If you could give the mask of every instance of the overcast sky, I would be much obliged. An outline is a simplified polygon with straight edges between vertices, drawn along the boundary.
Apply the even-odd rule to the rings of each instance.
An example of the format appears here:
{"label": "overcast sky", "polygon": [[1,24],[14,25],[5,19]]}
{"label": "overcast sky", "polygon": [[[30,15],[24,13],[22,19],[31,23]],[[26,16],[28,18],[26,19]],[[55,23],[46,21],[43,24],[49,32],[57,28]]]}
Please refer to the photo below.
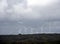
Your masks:
{"label": "overcast sky", "polygon": [[0,0],[0,34],[20,34],[18,33],[27,34],[40,33],[44,32],[45,33],[60,33],[60,0]]}

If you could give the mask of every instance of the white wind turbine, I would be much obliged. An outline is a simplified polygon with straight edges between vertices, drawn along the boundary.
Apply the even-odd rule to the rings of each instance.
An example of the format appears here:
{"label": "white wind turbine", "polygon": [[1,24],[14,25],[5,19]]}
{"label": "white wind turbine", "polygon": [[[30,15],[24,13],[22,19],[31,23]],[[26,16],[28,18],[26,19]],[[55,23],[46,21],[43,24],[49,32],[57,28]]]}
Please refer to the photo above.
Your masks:
{"label": "white wind turbine", "polygon": [[[41,33],[44,33],[44,31],[45,28],[48,32],[45,32],[46,33],[51,33],[51,28],[52,24],[49,22],[42,24],[41,29]],[[49,30],[47,30],[47,29],[48,29]]]}
{"label": "white wind turbine", "polygon": [[44,27],[44,23],[43,23],[40,28],[41,29],[41,33],[43,33]]}
{"label": "white wind turbine", "polygon": [[34,31],[35,29],[31,27],[31,34],[34,34]]}
{"label": "white wind turbine", "polygon": [[[46,27],[47,29],[46,25],[47,27],[47,23],[44,23],[42,24],[40,30],[41,28],[41,33],[45,33],[44,30]],[[48,27],[49,29],[49,24]]]}
{"label": "white wind turbine", "polygon": [[24,27],[26,26],[22,27],[24,28],[23,32],[24,30],[24,34],[27,34],[28,27]]}
{"label": "white wind turbine", "polygon": [[32,34],[33,33],[33,29],[32,28],[27,26],[26,28],[24,25],[24,34]]}
{"label": "white wind turbine", "polygon": [[49,32],[47,33],[51,33],[51,25],[50,21],[48,25],[49,29],[48,27]]}

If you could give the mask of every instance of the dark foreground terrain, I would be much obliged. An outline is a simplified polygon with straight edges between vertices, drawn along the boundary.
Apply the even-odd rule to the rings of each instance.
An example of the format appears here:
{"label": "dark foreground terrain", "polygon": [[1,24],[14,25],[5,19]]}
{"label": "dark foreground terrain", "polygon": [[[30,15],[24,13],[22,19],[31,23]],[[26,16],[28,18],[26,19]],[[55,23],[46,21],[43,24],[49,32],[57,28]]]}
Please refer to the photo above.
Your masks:
{"label": "dark foreground terrain", "polygon": [[0,35],[0,44],[60,44],[60,34],[30,34],[24,35],[18,34],[20,35]]}

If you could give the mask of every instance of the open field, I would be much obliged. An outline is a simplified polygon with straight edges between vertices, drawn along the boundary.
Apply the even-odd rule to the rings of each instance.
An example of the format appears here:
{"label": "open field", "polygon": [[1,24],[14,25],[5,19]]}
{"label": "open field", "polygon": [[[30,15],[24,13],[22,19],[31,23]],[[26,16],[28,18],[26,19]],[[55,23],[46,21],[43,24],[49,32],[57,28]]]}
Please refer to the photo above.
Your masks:
{"label": "open field", "polygon": [[60,34],[28,34],[24,35],[20,34],[18,35],[0,35],[0,44],[60,44]]}

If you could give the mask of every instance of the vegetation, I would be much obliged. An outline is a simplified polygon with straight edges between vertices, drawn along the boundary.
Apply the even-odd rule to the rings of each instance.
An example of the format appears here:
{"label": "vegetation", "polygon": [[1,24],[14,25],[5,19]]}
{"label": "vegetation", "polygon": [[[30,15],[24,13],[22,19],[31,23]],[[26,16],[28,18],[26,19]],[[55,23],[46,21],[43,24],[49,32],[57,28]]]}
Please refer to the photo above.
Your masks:
{"label": "vegetation", "polygon": [[30,34],[24,35],[18,34],[20,35],[0,35],[0,44],[60,44],[60,34]]}

